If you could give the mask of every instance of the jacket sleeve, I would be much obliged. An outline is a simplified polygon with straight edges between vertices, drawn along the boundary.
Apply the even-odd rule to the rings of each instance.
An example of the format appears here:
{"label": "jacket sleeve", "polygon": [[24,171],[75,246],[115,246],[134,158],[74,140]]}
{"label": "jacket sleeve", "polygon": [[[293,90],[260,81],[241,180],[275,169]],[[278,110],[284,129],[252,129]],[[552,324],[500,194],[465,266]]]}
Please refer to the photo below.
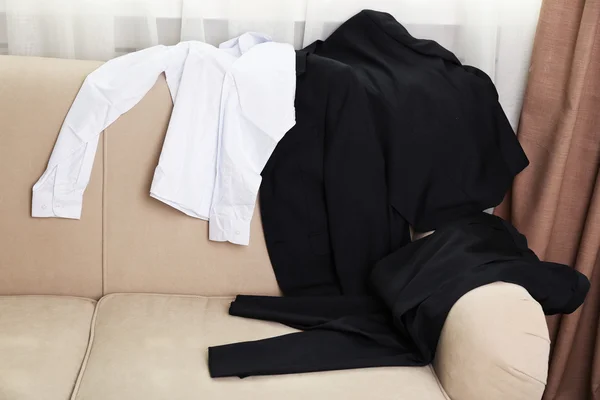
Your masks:
{"label": "jacket sleeve", "polygon": [[364,294],[367,288],[368,277],[371,266],[389,252],[390,238],[386,178],[383,154],[375,130],[365,89],[353,71],[349,68],[334,79],[339,80],[339,90],[329,98],[326,120],[324,179],[330,238],[330,244],[337,273],[344,294]]}
{"label": "jacket sleeve", "polygon": [[[168,63],[173,61],[173,51],[180,51],[181,47],[157,46],[110,60],[87,76],[63,123],[46,170],[33,187],[32,210],[32,217],[55,217],[79,219],[81,214],[83,193],[88,184],[100,133],[120,116],[137,104],[155,83],[158,76],[167,69]],[[176,83],[177,74],[169,74],[168,80],[172,84]]]}

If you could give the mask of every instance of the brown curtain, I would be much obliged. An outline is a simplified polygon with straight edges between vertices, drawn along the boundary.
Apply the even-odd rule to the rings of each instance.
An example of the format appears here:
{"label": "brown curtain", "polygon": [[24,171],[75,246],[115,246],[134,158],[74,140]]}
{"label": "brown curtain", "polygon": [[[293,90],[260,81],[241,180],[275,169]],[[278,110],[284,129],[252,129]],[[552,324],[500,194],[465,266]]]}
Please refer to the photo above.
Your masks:
{"label": "brown curtain", "polygon": [[495,213],[511,221],[528,239],[531,247],[541,259],[571,265],[591,279],[591,289],[583,306],[571,315],[548,318],[552,347],[550,369],[544,400],[600,400],[600,179],[598,174],[600,162],[600,0],[544,0],[537,29],[528,82],[518,133],[518,137],[530,160],[530,165],[515,180],[512,190]]}

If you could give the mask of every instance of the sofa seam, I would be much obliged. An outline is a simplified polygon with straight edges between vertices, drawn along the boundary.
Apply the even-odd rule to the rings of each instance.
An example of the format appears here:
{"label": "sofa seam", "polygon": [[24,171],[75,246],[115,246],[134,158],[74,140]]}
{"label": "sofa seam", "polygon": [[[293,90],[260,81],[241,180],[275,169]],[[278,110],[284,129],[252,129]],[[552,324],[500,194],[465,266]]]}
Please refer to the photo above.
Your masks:
{"label": "sofa seam", "polygon": [[439,388],[446,400],[451,400],[451,399],[443,387],[432,364],[431,363],[427,365],[432,373],[437,384]]}
{"label": "sofa seam", "polygon": [[82,361],[76,381],[71,395],[70,400],[75,400],[79,392],[83,378],[84,374],[85,374],[90,356],[94,342],[97,317],[99,311],[99,307],[102,300],[102,297],[96,304],[92,318],[90,322],[90,330],[88,344],[84,357]]}
{"label": "sofa seam", "polygon": [[71,299],[84,300],[84,301],[92,303],[95,307],[97,300],[90,298],[80,296],[62,295],[57,295],[49,294],[51,295],[37,294],[15,294],[13,295],[0,295],[0,298],[21,298],[25,297],[34,298],[50,298]]}
{"label": "sofa seam", "polygon": [[181,294],[159,293],[130,292],[123,293],[119,292],[105,294],[98,302],[98,306],[114,297],[118,297],[125,296],[129,297],[132,296],[139,296],[139,295],[155,297],[167,297],[190,298],[213,299],[228,299],[232,300],[236,297],[235,295],[213,296],[207,296],[191,294]]}
{"label": "sofa seam", "polygon": [[102,271],[101,282],[102,297],[106,294],[107,279],[108,271],[107,263],[108,259],[107,254],[106,231],[107,223],[107,215],[106,211],[107,203],[107,191],[108,147],[107,128],[102,132],[103,140],[103,164],[102,172],[103,170],[102,179],[102,210],[101,233],[101,242],[102,240],[101,249],[102,256],[101,267]]}
{"label": "sofa seam", "polygon": [[511,365],[500,365],[500,368],[504,370],[508,373],[513,376],[518,375],[523,376],[532,380],[544,386],[545,388],[547,385],[547,381],[542,380]]}

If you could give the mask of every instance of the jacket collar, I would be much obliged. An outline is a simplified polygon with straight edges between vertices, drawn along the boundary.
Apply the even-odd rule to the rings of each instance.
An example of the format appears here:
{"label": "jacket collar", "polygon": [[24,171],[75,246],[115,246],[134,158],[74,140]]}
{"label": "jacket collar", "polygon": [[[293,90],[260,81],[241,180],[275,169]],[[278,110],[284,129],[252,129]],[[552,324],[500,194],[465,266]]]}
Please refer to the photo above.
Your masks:
{"label": "jacket collar", "polygon": [[296,76],[299,76],[303,74],[306,70],[306,61],[308,54],[306,51],[297,51],[296,54]]}

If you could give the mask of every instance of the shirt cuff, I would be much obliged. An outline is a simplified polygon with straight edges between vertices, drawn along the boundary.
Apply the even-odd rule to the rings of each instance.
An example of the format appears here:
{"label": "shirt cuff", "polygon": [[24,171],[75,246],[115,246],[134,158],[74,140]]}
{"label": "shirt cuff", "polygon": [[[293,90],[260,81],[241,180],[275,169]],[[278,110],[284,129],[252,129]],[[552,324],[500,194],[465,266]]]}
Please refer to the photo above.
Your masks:
{"label": "shirt cuff", "polygon": [[248,221],[233,219],[212,214],[209,219],[209,239],[212,241],[220,241],[222,242],[227,241],[239,245],[249,245],[250,229],[250,221]]}
{"label": "shirt cuff", "polygon": [[55,217],[73,219],[80,219],[81,216],[83,193],[71,193],[67,195],[54,196],[52,192],[41,190],[37,191],[33,191],[32,202],[32,217]]}

